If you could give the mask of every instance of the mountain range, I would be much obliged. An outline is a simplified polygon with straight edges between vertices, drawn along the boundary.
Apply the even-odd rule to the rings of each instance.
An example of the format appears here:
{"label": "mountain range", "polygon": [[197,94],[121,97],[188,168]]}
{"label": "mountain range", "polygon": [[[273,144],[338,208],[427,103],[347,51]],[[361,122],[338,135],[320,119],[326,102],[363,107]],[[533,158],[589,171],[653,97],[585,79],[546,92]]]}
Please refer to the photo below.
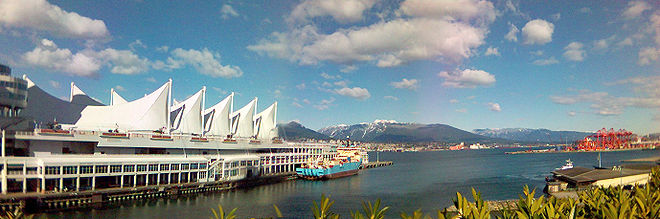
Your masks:
{"label": "mountain range", "polygon": [[471,143],[556,143],[573,142],[593,133],[569,131],[554,131],[546,129],[513,128],[493,129],[476,129],[471,132],[463,130],[444,124],[435,124],[403,123],[392,120],[375,120],[374,122],[349,125],[343,124],[326,127],[315,131],[305,127],[299,123],[294,121],[284,124],[279,124],[278,129],[281,137],[287,140],[316,139],[322,140],[331,139],[346,139],[347,137],[353,140],[368,142],[393,143],[410,143],[433,142],[456,143],[462,142]]}

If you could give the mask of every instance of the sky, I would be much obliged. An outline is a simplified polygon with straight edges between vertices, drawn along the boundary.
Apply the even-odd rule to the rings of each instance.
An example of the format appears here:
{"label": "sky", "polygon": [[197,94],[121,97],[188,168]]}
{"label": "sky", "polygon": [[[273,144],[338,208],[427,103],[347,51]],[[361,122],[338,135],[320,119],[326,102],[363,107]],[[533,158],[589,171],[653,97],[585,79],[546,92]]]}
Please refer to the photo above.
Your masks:
{"label": "sky", "polygon": [[566,1],[405,0],[393,1],[359,0],[243,1],[131,1],[1,0],[0,6],[0,63],[12,66],[14,76],[26,75],[39,86],[54,96],[68,100],[71,81],[90,96],[108,104],[112,87],[129,102],[153,91],[169,79],[173,79],[173,99],[182,100],[207,86],[207,108],[220,101],[231,92],[235,92],[235,111],[258,96],[258,112],[278,101],[278,122],[297,121],[312,129],[341,124],[353,124],[381,119],[405,122],[448,124],[468,131],[479,128],[545,128],[557,130],[595,131],[602,128],[627,129],[641,135],[660,131],[660,1]]}

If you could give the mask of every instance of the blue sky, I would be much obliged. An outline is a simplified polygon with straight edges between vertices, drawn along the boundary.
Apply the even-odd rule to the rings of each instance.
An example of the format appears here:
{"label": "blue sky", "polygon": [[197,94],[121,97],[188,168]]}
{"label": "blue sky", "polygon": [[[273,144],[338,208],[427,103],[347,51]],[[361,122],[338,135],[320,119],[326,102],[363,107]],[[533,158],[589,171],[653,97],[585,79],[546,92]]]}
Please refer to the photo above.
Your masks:
{"label": "blue sky", "polygon": [[235,110],[259,96],[259,111],[277,100],[279,104],[278,118],[280,122],[296,120],[313,129],[344,123],[349,124],[384,119],[408,122],[449,124],[462,129],[519,127],[564,130],[594,131],[603,128],[624,128],[640,134],[660,132],[660,5],[657,1],[547,1],[415,0],[393,1],[358,0],[250,1],[75,1],[3,0],[0,5],[0,61],[11,66],[15,75],[25,74],[52,95],[68,98],[69,83],[74,82],[89,95],[107,103],[110,89],[114,88],[129,101],[152,91],[172,77],[174,83],[173,98],[181,100],[207,85],[207,106],[211,106],[231,92],[236,92]]}

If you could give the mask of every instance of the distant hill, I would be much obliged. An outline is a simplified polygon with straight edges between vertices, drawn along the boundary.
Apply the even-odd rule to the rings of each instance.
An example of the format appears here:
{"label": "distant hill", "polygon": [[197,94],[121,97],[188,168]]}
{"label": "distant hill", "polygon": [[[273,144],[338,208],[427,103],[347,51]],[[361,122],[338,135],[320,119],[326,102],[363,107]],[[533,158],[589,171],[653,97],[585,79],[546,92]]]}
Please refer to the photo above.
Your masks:
{"label": "distant hill", "polygon": [[291,121],[291,122],[283,124],[278,124],[277,126],[278,132],[280,137],[284,138],[286,140],[298,140],[309,139],[326,140],[331,138],[328,136],[307,128],[295,121]]}
{"label": "distant hill", "polygon": [[408,123],[401,123],[391,120],[377,120],[371,123],[364,123],[349,125],[344,124],[326,127],[318,130],[318,132],[336,139],[345,139],[347,136],[353,140],[369,142],[405,142],[409,143],[424,142],[443,142],[450,143],[467,142],[465,143],[476,142],[486,143],[495,142],[503,142],[503,139],[496,139],[475,134],[444,124],[430,124]]}
{"label": "distant hill", "polygon": [[571,131],[554,131],[546,129],[513,128],[503,128],[501,129],[477,129],[473,130],[473,133],[494,138],[499,138],[511,140],[518,142],[557,143],[573,142],[577,140],[580,140],[589,135],[594,133]]}

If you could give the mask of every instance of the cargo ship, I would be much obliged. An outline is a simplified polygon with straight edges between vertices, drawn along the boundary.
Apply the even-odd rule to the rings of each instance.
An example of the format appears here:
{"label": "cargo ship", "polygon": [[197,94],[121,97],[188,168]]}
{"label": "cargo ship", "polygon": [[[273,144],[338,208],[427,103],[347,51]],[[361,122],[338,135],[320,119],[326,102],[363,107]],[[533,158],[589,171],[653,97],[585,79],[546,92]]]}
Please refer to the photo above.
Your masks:
{"label": "cargo ship", "polygon": [[324,180],[354,175],[358,174],[358,172],[362,164],[363,149],[356,147],[339,147],[337,150],[337,156],[330,160],[317,160],[306,163],[300,168],[296,168],[296,172],[299,177],[310,180]]}

